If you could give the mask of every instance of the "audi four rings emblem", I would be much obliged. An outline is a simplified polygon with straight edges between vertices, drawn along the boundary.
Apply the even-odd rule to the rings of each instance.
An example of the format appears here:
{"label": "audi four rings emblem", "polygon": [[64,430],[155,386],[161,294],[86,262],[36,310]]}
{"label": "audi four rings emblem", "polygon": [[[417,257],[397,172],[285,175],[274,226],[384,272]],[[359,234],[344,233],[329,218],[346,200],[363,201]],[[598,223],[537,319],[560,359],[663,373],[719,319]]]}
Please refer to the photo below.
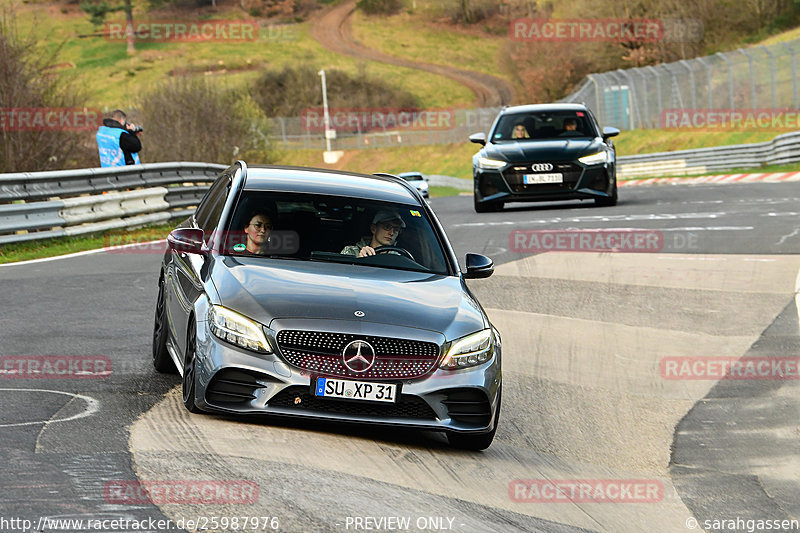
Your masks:
{"label": "audi four rings emblem", "polygon": [[368,370],[372,367],[375,361],[375,350],[368,342],[360,340],[354,340],[345,346],[342,353],[344,366],[353,372],[362,373]]}
{"label": "audi four rings emblem", "polygon": [[553,164],[549,163],[540,163],[538,164],[532,164],[531,166],[531,170],[535,172],[541,172],[553,170]]}

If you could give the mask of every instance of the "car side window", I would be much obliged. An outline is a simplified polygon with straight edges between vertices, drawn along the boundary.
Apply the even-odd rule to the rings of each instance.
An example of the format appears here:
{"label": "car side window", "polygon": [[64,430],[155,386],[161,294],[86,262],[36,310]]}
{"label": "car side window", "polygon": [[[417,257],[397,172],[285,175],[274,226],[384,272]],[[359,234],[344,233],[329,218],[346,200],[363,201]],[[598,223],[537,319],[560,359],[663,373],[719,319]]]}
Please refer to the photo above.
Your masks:
{"label": "car side window", "polygon": [[195,212],[195,220],[199,228],[205,232],[205,237],[207,243],[210,238],[213,231],[217,226],[222,213],[230,186],[230,181],[229,176],[223,175],[212,185]]}

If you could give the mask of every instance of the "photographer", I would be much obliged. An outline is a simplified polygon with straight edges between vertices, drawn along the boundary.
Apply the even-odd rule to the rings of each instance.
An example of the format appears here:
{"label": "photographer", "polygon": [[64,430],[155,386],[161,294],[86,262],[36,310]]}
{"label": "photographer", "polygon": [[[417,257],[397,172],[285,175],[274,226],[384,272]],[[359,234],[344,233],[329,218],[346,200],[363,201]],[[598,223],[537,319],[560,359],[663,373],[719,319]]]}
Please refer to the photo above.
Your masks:
{"label": "photographer", "polygon": [[118,109],[111,113],[111,118],[105,118],[96,135],[99,152],[101,167],[110,167],[140,164],[138,152],[143,148],[138,135],[142,130],[141,126],[127,122],[127,115],[122,111]]}

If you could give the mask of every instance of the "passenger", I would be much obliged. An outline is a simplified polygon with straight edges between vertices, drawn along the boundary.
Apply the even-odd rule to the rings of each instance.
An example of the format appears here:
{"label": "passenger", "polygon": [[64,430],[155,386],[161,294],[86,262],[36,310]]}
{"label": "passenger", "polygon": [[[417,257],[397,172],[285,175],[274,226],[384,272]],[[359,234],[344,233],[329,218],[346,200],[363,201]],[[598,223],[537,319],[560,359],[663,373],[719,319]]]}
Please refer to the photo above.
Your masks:
{"label": "passenger", "polygon": [[370,226],[371,236],[365,236],[358,242],[354,245],[345,246],[340,253],[346,255],[351,255],[359,257],[363,257],[376,255],[376,249],[382,246],[394,246],[399,235],[406,225],[399,213],[393,210],[381,210],[374,216]]}
{"label": "passenger", "polygon": [[[273,227],[272,218],[266,211],[255,211],[251,216],[248,223],[244,228],[247,238],[245,250],[250,253],[263,255],[268,253],[269,237]],[[241,244],[234,247],[235,251]]]}
{"label": "passenger", "polygon": [[560,135],[574,135],[580,132],[577,132],[577,120],[574,118],[565,118],[563,122],[564,131]]}
{"label": "passenger", "polygon": [[530,136],[525,125],[521,122],[516,123],[512,132],[512,139],[526,139],[530,138]]}

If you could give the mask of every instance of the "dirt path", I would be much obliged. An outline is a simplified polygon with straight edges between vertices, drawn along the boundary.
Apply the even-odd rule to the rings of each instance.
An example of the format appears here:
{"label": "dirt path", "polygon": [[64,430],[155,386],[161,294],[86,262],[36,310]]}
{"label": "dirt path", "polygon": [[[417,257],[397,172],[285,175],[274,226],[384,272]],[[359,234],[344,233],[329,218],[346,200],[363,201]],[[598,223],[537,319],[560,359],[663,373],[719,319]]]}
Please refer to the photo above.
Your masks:
{"label": "dirt path", "polygon": [[314,22],[311,31],[312,36],[326,48],[334,52],[372,61],[376,61],[403,67],[417,69],[450,78],[468,87],[475,95],[475,106],[480,107],[494,107],[512,103],[515,92],[508,82],[490,75],[463,70],[448,66],[417,62],[385,54],[362,46],[353,38],[348,19],[355,9],[356,0],[348,0],[330,9]]}

